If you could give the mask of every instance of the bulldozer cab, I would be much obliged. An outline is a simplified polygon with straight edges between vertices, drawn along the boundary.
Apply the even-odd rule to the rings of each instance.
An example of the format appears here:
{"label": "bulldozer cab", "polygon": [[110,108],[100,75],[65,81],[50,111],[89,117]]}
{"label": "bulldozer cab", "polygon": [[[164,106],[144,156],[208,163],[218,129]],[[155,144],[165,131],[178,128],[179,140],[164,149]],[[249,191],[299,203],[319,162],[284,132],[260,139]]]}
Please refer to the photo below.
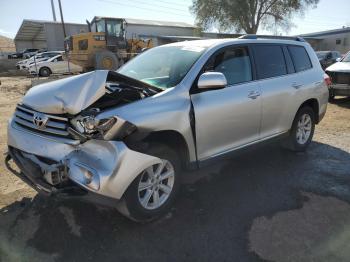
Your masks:
{"label": "bulldozer cab", "polygon": [[125,49],[127,44],[125,33],[125,23],[124,19],[118,18],[93,17],[95,18],[89,24],[89,28],[90,32],[98,32],[105,33],[105,37],[106,45],[107,49],[114,52],[120,49]]}
{"label": "bulldozer cab", "polygon": [[89,33],[82,33],[70,36],[65,39],[65,48],[72,63],[82,66],[84,71],[88,71],[96,69],[102,69],[115,70],[124,63],[145,49],[153,47],[153,43],[151,39],[143,39],[135,35],[130,39],[126,39],[126,27],[127,25],[125,19],[120,18],[94,17],[92,21],[88,23],[89,29]]}

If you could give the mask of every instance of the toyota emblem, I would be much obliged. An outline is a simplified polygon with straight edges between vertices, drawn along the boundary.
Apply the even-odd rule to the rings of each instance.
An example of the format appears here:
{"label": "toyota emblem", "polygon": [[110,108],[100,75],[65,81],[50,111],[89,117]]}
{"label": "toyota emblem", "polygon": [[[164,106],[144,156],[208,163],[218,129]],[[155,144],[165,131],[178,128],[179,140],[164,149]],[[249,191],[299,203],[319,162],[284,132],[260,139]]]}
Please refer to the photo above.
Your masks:
{"label": "toyota emblem", "polygon": [[35,126],[36,124],[36,127],[40,129],[44,129],[45,128],[49,118],[44,114],[40,113],[34,113],[33,122]]}

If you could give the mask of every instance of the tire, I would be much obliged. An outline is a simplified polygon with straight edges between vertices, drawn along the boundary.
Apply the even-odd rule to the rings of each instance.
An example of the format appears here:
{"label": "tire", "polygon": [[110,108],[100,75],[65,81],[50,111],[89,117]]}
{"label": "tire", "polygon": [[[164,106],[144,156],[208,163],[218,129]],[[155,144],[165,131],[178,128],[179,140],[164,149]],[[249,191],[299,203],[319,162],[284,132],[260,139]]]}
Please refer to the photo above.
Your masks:
{"label": "tire", "polygon": [[310,143],[311,143],[315,128],[315,113],[311,107],[307,106],[300,108],[296,115],[291,128],[289,135],[284,144],[284,146],[290,150],[297,152],[302,152],[306,150]]}
{"label": "tire", "polygon": [[52,73],[50,69],[47,67],[44,67],[40,68],[39,72],[39,76],[46,77],[50,76],[51,72]]}
{"label": "tire", "polygon": [[113,53],[109,51],[105,50],[106,51],[102,51],[95,54],[95,69],[110,70],[114,70],[118,69],[119,65],[119,61],[116,55]]}
{"label": "tire", "polygon": [[329,102],[334,102],[335,97],[334,92],[333,90],[329,90]]}
{"label": "tire", "polygon": [[[151,221],[167,213],[170,209],[175,199],[179,189],[180,183],[180,178],[181,166],[180,161],[175,151],[163,145],[158,144],[152,146],[146,153],[161,158],[159,159],[165,160],[165,165],[163,175],[171,173],[172,167],[174,171],[173,176],[163,180],[161,183],[170,187],[172,180],[172,188],[169,194],[167,195],[160,189],[156,189],[150,188],[142,190],[139,189],[140,183],[148,184],[149,175],[146,170],[141,173],[131,184],[125,193],[117,208],[122,214],[135,221],[143,223]],[[155,196],[154,191],[157,191],[158,198],[161,204],[159,206],[155,205],[154,195]],[[142,204],[142,200],[146,200],[151,191],[152,192],[147,203],[148,207],[145,207],[145,204]],[[154,165],[153,168],[156,172],[158,166]]]}

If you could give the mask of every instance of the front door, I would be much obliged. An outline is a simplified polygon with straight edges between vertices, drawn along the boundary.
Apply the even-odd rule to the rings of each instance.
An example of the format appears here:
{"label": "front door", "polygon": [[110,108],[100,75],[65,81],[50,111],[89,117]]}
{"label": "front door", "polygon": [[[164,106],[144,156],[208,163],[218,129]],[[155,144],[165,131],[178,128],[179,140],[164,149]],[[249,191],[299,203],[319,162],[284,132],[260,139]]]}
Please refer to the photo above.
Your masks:
{"label": "front door", "polygon": [[210,58],[203,71],[211,71],[222,72],[225,76],[229,85],[222,89],[200,91],[192,90],[191,100],[193,104],[195,116],[195,125],[198,160],[204,160],[213,157],[250,143],[259,139],[259,132],[261,116],[261,92],[258,83],[252,81],[253,77],[251,61],[247,47],[230,47],[218,52]]}

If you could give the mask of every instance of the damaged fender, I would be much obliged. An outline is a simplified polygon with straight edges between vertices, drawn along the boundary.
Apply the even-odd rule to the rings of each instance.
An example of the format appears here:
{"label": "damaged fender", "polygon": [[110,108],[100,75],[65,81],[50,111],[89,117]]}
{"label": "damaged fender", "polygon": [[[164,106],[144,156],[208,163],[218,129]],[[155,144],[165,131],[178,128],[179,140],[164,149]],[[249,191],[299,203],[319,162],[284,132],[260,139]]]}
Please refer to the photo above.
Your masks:
{"label": "damaged fender", "polygon": [[68,169],[68,177],[75,182],[87,189],[111,198],[120,199],[128,187],[137,176],[145,169],[155,164],[161,163],[160,159],[156,157],[141,153],[128,149],[123,142],[114,141],[90,140],[80,146],[78,150],[72,151],[66,158],[66,162]]}

